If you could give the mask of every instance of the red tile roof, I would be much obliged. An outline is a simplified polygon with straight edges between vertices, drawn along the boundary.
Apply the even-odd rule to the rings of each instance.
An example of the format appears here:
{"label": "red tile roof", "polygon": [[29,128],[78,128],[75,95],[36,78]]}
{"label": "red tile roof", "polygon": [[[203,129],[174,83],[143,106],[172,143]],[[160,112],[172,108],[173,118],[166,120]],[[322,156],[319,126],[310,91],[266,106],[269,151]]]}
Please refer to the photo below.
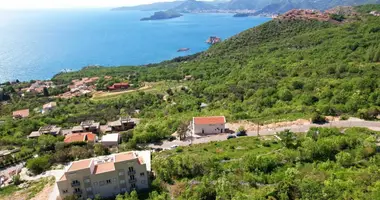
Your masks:
{"label": "red tile roof", "polygon": [[193,120],[194,124],[200,125],[213,124],[225,124],[226,120],[225,122],[225,117],[223,116],[214,116],[212,117],[194,117]]}
{"label": "red tile roof", "polygon": [[66,181],[67,179],[65,175],[65,174],[58,180],[61,181]]}
{"label": "red tile roof", "polygon": [[64,142],[66,143],[79,142],[87,142],[89,141],[94,142],[96,139],[96,135],[92,133],[73,133],[65,136]]}
{"label": "red tile roof", "polygon": [[107,173],[105,172],[115,171],[115,167],[113,162],[107,162],[109,163],[104,163],[96,165],[94,169],[94,172],[92,173],[96,174]]}
{"label": "red tile roof", "polygon": [[78,161],[72,163],[72,164],[68,170],[68,172],[80,170],[84,169],[89,168],[90,164],[92,161],[92,159],[88,159],[84,160]]}
{"label": "red tile roof", "polygon": [[26,109],[22,110],[18,110],[13,112],[13,117],[20,117],[24,118],[29,116],[29,109]]}
{"label": "red tile roof", "polygon": [[122,153],[115,155],[115,162],[120,162],[130,160],[135,159],[135,156],[133,152],[128,152],[126,153]]}

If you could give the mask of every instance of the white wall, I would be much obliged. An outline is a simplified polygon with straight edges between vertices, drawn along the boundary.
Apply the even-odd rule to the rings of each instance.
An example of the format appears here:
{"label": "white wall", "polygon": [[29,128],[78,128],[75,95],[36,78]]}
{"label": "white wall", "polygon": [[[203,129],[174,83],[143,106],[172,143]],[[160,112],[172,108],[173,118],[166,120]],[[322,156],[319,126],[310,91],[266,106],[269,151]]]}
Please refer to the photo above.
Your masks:
{"label": "white wall", "polygon": [[195,134],[202,134],[202,130],[204,130],[204,134],[211,134],[224,133],[225,131],[225,124],[221,124],[205,125],[200,125],[194,124],[193,127],[194,127],[193,132]]}

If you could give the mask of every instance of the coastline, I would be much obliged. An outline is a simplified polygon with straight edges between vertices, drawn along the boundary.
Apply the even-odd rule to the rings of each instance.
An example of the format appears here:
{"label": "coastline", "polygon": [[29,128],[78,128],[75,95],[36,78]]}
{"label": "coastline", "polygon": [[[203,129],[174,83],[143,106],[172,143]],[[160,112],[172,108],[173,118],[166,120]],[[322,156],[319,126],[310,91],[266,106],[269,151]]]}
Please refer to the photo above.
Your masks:
{"label": "coastline", "polygon": [[[10,49],[18,54],[29,53],[21,59],[17,59],[10,53],[0,55],[0,58],[3,62],[0,71],[0,82],[16,80],[24,81],[49,79],[64,69],[79,70],[85,66],[98,65],[107,67],[126,66],[141,66],[173,59],[179,56],[177,50],[185,46],[192,50],[183,52],[183,56],[190,55],[207,50],[209,46],[203,42],[210,36],[210,32],[225,39],[233,36],[243,31],[266,22],[271,18],[257,17],[242,20],[233,18],[231,13],[209,13],[187,14],[180,18],[162,21],[151,21],[147,23],[140,22],[139,19],[152,12],[141,11],[125,12],[111,12],[107,10],[97,10],[93,12],[86,12],[87,19],[78,22],[77,17],[83,15],[78,11],[63,11],[52,15],[58,17],[63,13],[68,12],[74,16],[67,18],[58,18],[53,24],[60,23],[72,24],[71,32],[76,34],[71,34],[67,37],[58,37],[66,32],[52,27],[52,22],[45,20],[47,15],[51,16],[52,12],[39,12],[40,23],[44,28],[40,31],[22,38],[25,45],[19,46],[13,44],[16,39],[11,35],[9,41],[5,41],[0,48],[0,52]],[[20,24],[23,28],[10,26],[4,28],[0,34],[3,38],[13,30],[19,30],[22,37],[29,28],[37,27],[33,23],[29,25]],[[191,37],[180,33],[187,31],[186,24],[197,24],[197,28],[192,30],[188,33]],[[105,30],[101,24],[110,18],[114,20]],[[28,18],[32,13],[22,13],[16,12],[16,16],[21,15]],[[98,22],[93,22],[100,15],[108,16]],[[136,27],[141,33],[128,30],[130,26]],[[34,40],[42,41],[36,50]],[[136,41],[141,41],[141,37],[147,38],[143,45]],[[45,32],[51,33],[49,37],[42,37]],[[85,25],[89,23],[96,24],[91,26]],[[25,49],[26,45],[33,50]],[[129,48],[132,44],[136,48]],[[102,49],[96,48],[103,45]],[[157,41],[158,37],[163,38]],[[100,38],[94,40],[90,38]]]}

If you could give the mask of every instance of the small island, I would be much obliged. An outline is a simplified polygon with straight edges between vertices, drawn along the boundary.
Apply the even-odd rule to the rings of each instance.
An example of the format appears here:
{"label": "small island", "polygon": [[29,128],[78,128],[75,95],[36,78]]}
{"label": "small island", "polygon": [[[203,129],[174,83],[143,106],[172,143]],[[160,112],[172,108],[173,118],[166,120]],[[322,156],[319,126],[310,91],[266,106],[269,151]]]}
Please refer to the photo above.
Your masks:
{"label": "small island", "polygon": [[232,16],[234,17],[248,17],[254,15],[251,13],[236,13],[236,14]]}
{"label": "small island", "polygon": [[163,11],[155,12],[152,16],[144,18],[141,19],[141,21],[157,20],[161,20],[168,19],[177,18],[183,16],[183,15],[177,12],[172,10],[167,10],[169,11]]}
{"label": "small island", "polygon": [[181,48],[176,51],[178,52],[185,52],[190,50],[190,48]]}

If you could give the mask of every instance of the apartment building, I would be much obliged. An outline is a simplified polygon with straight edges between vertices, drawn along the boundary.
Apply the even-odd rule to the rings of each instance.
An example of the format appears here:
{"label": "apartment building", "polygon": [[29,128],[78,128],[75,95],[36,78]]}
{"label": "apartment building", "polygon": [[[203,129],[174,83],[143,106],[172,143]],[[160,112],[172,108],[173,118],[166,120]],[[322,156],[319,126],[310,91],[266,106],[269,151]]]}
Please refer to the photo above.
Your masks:
{"label": "apartment building", "polygon": [[118,194],[128,192],[135,190],[143,190],[149,188],[149,177],[151,169],[151,158],[150,151],[135,151],[116,154],[72,162],[62,177],[56,182],[59,190],[60,198],[64,199],[65,197],[74,195],[82,199],[93,198],[98,194],[102,197],[112,197]]}

